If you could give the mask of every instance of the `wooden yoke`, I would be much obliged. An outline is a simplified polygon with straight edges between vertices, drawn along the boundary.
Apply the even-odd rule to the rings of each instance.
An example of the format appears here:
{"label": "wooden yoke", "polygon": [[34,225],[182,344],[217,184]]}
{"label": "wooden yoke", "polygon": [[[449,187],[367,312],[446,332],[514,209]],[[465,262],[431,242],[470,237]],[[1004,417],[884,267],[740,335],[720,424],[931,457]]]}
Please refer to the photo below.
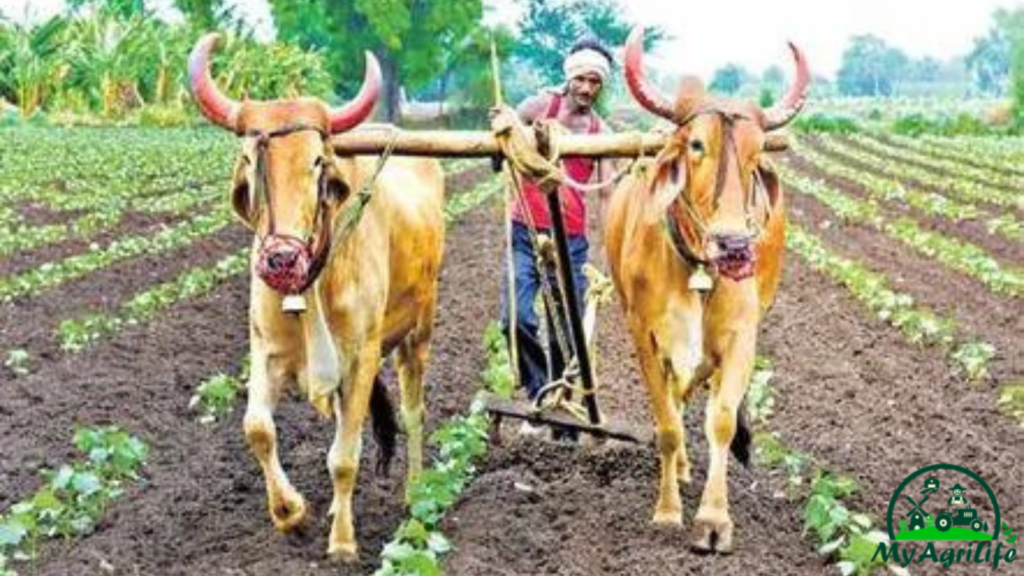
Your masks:
{"label": "wooden yoke", "polygon": [[[394,138],[393,154],[411,156],[458,157],[493,157],[501,154],[501,148],[495,135],[489,131],[451,131],[441,130],[407,131],[388,124],[371,124],[331,137],[336,155],[344,156],[380,154]],[[577,157],[623,157],[654,156],[665,146],[670,134],[658,132],[627,132],[614,134],[558,134],[554,147],[562,158]],[[765,146],[766,151],[782,151],[788,149],[788,136],[783,133],[770,133],[767,138]]]}

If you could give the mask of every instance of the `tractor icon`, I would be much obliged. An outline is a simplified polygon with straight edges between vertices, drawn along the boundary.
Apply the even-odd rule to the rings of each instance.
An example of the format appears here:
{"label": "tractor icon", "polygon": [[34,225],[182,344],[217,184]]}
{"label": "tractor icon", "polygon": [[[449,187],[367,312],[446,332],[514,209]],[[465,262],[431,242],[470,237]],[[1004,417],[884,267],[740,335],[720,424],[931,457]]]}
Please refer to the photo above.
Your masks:
{"label": "tractor icon", "polygon": [[947,512],[940,513],[936,519],[935,526],[940,532],[945,532],[954,526],[968,526],[974,531],[981,531],[983,528],[987,530],[987,523],[983,523],[977,516],[977,511],[969,506],[966,508],[953,510],[955,516]]}

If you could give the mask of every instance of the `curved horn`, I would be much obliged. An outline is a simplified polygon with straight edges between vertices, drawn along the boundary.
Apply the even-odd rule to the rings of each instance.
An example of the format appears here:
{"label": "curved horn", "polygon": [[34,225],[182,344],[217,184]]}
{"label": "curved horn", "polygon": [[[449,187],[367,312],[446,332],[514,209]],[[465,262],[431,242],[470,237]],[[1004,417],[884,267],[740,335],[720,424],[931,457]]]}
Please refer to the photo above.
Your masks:
{"label": "curved horn", "polygon": [[796,75],[793,83],[782,100],[765,111],[764,129],[769,131],[780,128],[792,121],[801,110],[806,102],[807,91],[810,81],[810,71],[803,53],[794,43],[790,42],[788,44],[793,56],[796,68]]}
{"label": "curved horn", "polygon": [[380,66],[374,55],[370,51],[365,52],[366,63],[364,79],[361,88],[353,100],[341,107],[330,111],[330,132],[334,134],[343,132],[357,125],[370,115],[378,99],[382,83],[382,76]]}
{"label": "curved horn", "polygon": [[627,85],[634,99],[646,109],[651,112],[666,119],[674,121],[675,117],[672,106],[667,98],[660,94],[655,87],[649,84],[645,76],[642,65],[644,26],[638,25],[632,31],[626,42],[624,58],[625,66],[624,72]]}
{"label": "curved horn", "polygon": [[213,80],[210,73],[210,62],[212,51],[219,45],[220,35],[216,33],[208,33],[199,40],[190,54],[188,67],[191,91],[200,110],[206,118],[215,124],[236,132],[236,122],[239,103],[229,98],[220,91]]}

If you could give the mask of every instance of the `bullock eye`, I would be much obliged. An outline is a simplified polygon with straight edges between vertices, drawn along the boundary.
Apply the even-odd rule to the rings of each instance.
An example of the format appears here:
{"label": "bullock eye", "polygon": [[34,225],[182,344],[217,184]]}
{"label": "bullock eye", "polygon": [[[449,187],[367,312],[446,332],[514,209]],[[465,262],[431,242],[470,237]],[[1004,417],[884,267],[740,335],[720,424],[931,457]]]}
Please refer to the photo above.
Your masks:
{"label": "bullock eye", "polygon": [[689,150],[691,154],[698,155],[703,155],[705,152],[705,145],[703,141],[699,139],[691,139],[688,144]]}
{"label": "bullock eye", "polygon": [[318,156],[314,161],[313,166],[314,170],[315,169],[322,167],[324,161],[322,156]]}

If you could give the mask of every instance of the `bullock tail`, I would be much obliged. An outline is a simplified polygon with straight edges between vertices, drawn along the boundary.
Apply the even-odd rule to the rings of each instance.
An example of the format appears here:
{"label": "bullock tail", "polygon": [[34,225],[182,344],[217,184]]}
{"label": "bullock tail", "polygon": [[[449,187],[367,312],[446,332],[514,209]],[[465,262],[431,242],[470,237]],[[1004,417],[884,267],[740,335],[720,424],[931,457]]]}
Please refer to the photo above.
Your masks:
{"label": "bullock tail", "polygon": [[376,465],[377,474],[385,476],[389,474],[391,461],[395,453],[396,439],[398,428],[393,407],[384,383],[379,375],[375,378],[370,399],[370,410],[372,418],[372,427],[374,436],[378,449],[378,455]]}
{"label": "bullock tail", "polygon": [[737,411],[735,434],[730,446],[731,450],[735,456],[745,467],[749,466],[750,458],[750,446],[752,438],[747,420],[747,412],[744,400]]}

